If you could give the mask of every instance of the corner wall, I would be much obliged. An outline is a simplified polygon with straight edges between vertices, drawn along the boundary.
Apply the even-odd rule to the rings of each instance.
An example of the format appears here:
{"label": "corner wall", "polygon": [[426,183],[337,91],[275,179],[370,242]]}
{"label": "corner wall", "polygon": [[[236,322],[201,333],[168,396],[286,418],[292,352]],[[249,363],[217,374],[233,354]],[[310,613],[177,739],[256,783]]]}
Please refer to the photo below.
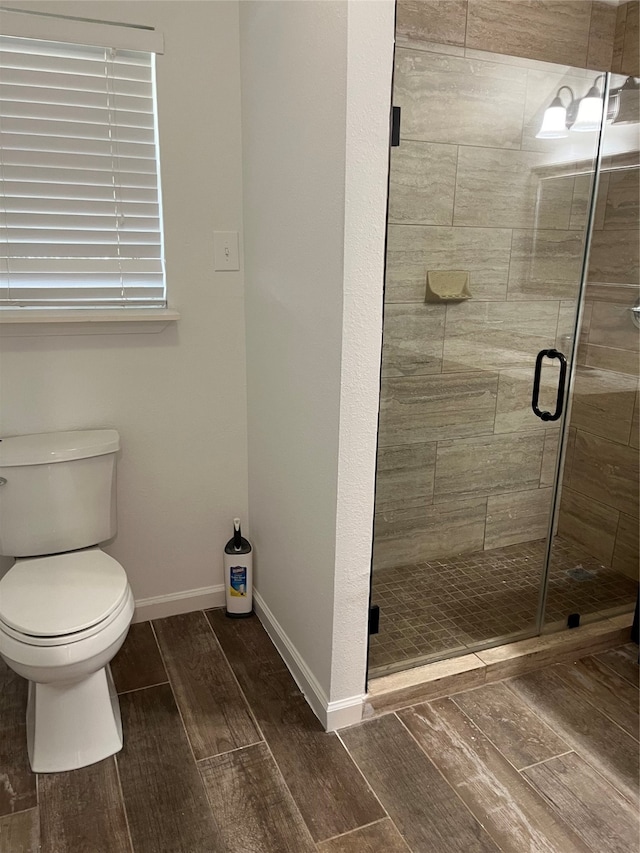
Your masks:
{"label": "corner wall", "polygon": [[256,601],[261,615],[318,714],[329,725],[351,707],[359,714],[364,685],[380,342],[389,100],[393,35],[393,3],[307,2],[242,2],[240,10],[245,231],[250,511],[256,551]]}

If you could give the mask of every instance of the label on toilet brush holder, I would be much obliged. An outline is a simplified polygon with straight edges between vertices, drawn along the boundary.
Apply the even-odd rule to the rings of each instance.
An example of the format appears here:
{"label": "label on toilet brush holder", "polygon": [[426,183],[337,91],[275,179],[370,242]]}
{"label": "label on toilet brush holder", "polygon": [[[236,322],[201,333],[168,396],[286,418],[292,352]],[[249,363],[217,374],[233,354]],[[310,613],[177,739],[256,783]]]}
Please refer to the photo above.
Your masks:
{"label": "label on toilet brush holder", "polygon": [[232,566],[229,570],[230,583],[229,594],[233,597],[246,597],[247,593],[247,570],[246,566]]}

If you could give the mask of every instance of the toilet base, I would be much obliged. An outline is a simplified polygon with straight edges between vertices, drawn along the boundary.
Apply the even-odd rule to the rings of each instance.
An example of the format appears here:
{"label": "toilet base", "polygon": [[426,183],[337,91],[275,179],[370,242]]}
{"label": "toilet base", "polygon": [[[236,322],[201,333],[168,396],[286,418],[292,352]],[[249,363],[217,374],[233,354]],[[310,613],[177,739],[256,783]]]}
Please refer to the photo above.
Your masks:
{"label": "toilet base", "polygon": [[27,743],[29,760],[33,773],[49,773],[73,770],[95,763],[119,751],[123,744],[121,720],[119,702],[109,667],[108,665],[79,681],[59,683],[41,683],[29,682],[27,713]]}

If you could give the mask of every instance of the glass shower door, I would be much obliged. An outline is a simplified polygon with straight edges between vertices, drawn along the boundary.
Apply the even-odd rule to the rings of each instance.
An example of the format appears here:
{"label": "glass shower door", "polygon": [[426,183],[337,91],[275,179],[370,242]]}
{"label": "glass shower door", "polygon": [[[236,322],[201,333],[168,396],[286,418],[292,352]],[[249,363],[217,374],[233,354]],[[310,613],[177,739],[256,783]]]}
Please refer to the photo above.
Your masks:
{"label": "glass shower door", "polygon": [[543,630],[549,631],[612,615],[632,609],[637,595],[639,555],[639,450],[638,379],[640,330],[639,229],[640,186],[639,153],[640,105],[638,80],[611,75],[608,120],[603,129],[598,188],[592,215],[593,223],[582,312],[576,337],[573,388],[565,426],[566,448],[560,478],[550,552]]}
{"label": "glass shower door", "polygon": [[545,576],[548,534],[564,414],[542,420],[532,411],[533,375],[537,375],[536,406],[554,415],[566,396],[559,387],[571,368],[572,343],[581,301],[581,280],[600,130],[569,131],[553,136],[541,132],[545,112],[555,99],[582,98],[594,83],[595,73],[475,51],[462,56],[443,46],[437,51],[396,48],[393,105],[400,108],[399,144],[391,149],[390,189],[372,589],[372,602],[380,606],[380,633],[370,639],[370,674],[381,674],[539,632],[540,593]]}

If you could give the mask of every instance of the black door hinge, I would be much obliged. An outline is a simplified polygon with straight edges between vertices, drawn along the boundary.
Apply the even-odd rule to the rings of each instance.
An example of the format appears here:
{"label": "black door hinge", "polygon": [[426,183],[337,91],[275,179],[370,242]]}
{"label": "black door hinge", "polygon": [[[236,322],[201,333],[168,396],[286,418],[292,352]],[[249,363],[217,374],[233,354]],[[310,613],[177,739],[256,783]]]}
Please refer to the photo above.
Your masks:
{"label": "black door hinge", "polygon": [[400,134],[401,112],[401,108],[393,106],[392,109],[391,134],[391,147],[396,147],[400,145]]}
{"label": "black door hinge", "polygon": [[378,605],[371,605],[369,613],[369,633],[370,635],[379,633],[379,625],[380,609]]}

